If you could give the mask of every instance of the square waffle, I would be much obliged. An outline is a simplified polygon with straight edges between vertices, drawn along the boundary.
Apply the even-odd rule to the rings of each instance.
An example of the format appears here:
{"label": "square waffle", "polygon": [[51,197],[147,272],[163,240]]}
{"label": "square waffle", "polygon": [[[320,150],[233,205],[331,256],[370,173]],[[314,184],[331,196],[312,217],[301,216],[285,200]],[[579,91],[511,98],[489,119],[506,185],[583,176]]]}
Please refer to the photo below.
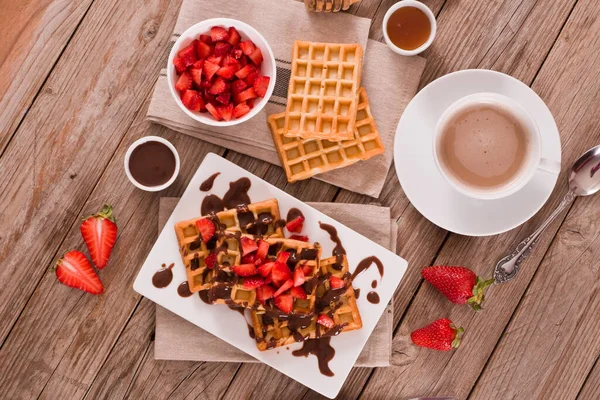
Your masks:
{"label": "square waffle", "polygon": [[[209,290],[209,299],[215,304],[221,304],[236,305],[240,307],[263,311],[265,307],[256,300],[256,289],[249,289],[244,286],[244,278],[235,275],[232,266],[241,264],[241,247],[239,243],[240,237],[227,237],[228,246],[222,251],[218,250],[215,278]],[[266,261],[275,261],[279,253],[283,251],[290,253],[287,265],[292,271],[296,266],[311,265],[311,274],[306,275],[307,280],[315,278],[320,270],[319,262],[321,250],[320,246],[296,240],[279,238],[263,239],[270,245]],[[316,285],[313,284],[310,291],[306,289],[307,299],[294,299],[294,307],[293,312],[297,314],[310,314],[314,310]],[[267,302],[266,308],[274,308],[271,300]]]}
{"label": "square waffle", "polygon": [[[251,312],[257,347],[262,351],[324,336],[334,336],[343,332],[362,328],[362,320],[357,306],[355,293],[349,279],[348,264],[346,255],[339,258],[331,257],[320,261],[320,272],[313,281],[316,285],[316,300],[314,313],[291,317],[273,312],[265,312],[255,311]],[[320,314],[327,314],[334,320],[335,324],[330,330],[315,322]],[[330,274],[346,281],[346,287],[338,289],[331,289],[329,285],[329,278]]]}
{"label": "square waffle", "polygon": [[363,52],[362,46],[355,44],[315,43],[295,40],[293,51],[291,74],[288,90],[288,99],[284,124],[283,135],[292,138],[318,138],[333,141],[348,140],[353,138],[358,100],[357,94],[360,86]]}
{"label": "square waffle", "polygon": [[370,110],[368,98],[364,88],[359,89],[359,99],[354,130],[354,135],[352,139],[338,142],[316,139],[291,138],[284,136],[285,113],[276,114],[268,117],[270,128],[280,160],[290,183],[300,180],[307,179],[317,174],[348,166],[361,160],[365,160],[384,152],[384,148],[372,114]]}
{"label": "square waffle", "polygon": [[205,259],[211,251],[227,246],[228,254],[218,253],[217,263],[221,265],[226,264],[235,265],[235,253],[239,246],[239,235],[244,234],[254,234],[266,237],[283,237],[283,230],[278,222],[280,218],[278,203],[277,199],[270,199],[265,201],[251,204],[235,209],[225,210],[209,217],[217,224],[216,236],[207,243],[203,243],[196,225],[196,221],[206,216],[179,222],[175,224],[175,230],[181,256],[186,269],[186,273],[190,290],[192,293],[208,289],[212,286],[212,281],[215,276],[215,271],[206,268]]}

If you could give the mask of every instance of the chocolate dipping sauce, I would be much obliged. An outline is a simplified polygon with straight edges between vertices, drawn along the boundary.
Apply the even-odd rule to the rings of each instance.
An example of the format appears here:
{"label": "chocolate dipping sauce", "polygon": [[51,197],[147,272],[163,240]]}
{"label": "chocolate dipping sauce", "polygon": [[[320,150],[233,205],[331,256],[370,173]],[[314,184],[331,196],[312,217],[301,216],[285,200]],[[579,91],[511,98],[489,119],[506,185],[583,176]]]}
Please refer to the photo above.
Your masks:
{"label": "chocolate dipping sauce", "polygon": [[380,298],[378,294],[374,291],[372,291],[367,294],[367,299],[370,303],[374,304],[378,304],[380,302]]}
{"label": "chocolate dipping sauce", "polygon": [[221,172],[218,172],[212,175],[203,182],[200,186],[200,191],[206,192],[212,189],[214,182],[216,178],[220,173]]}
{"label": "chocolate dipping sauce", "polygon": [[356,276],[363,272],[363,271],[367,269],[373,264],[375,264],[381,277],[383,277],[384,273],[384,267],[381,261],[375,256],[371,256],[361,260],[352,275],[352,280],[354,280]]}
{"label": "chocolate dipping sauce", "polygon": [[176,167],[176,159],[174,154],[168,146],[158,141],[148,141],[137,146],[130,155],[128,164],[131,175],[135,181],[142,185],[149,187],[161,186],[166,183],[173,177]]}
{"label": "chocolate dipping sauce", "polygon": [[173,263],[166,267],[166,264],[162,264],[162,268],[153,275],[152,280],[153,285],[157,288],[163,288],[168,286],[172,282],[173,277],[172,269],[174,265]]}

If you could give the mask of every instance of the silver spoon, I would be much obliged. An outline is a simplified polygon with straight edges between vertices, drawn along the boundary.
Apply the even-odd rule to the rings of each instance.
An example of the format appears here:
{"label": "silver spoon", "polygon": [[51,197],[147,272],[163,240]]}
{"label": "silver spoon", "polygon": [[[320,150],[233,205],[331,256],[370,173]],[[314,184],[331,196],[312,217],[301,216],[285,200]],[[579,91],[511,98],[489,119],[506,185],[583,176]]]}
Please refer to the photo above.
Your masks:
{"label": "silver spoon", "polygon": [[496,284],[504,283],[514,278],[517,274],[519,270],[521,262],[528,256],[537,240],[545,228],[578,196],[587,196],[596,193],[600,188],[600,145],[590,149],[580,156],[574,164],[573,164],[569,178],[569,190],[553,213],[543,222],[539,228],[528,237],[519,243],[513,252],[500,260],[497,264],[494,271],[494,279]]}

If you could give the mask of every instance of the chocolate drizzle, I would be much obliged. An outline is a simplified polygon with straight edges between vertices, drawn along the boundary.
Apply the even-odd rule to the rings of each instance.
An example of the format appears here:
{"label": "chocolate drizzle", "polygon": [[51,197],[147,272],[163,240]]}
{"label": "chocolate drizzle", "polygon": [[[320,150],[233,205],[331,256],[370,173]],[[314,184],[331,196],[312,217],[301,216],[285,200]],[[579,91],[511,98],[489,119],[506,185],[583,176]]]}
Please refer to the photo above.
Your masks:
{"label": "chocolate drizzle", "polygon": [[379,294],[374,291],[372,291],[367,294],[367,299],[370,303],[374,304],[378,304],[380,301]]}
{"label": "chocolate drizzle", "polygon": [[191,290],[190,292],[188,281],[186,280],[179,285],[177,289],[179,296],[186,298],[191,296],[192,294]]}
{"label": "chocolate drizzle", "polygon": [[383,277],[384,273],[384,267],[381,261],[375,256],[371,256],[361,260],[352,275],[352,280],[354,280],[356,276],[363,272],[365,270],[369,268],[373,263],[377,266],[380,277]]}
{"label": "chocolate drizzle", "polygon": [[244,177],[234,182],[230,182],[230,188],[226,193],[223,198],[223,202],[225,206],[229,209],[235,208],[239,206],[247,205],[251,203],[251,201],[248,195],[248,191],[251,186],[251,182],[248,178]]}
{"label": "chocolate drizzle", "polygon": [[290,222],[294,220],[299,217],[304,217],[302,212],[298,209],[296,208],[292,208],[288,211],[286,219],[287,222]]}
{"label": "chocolate drizzle", "polygon": [[204,303],[208,304],[212,304],[209,299],[208,293],[208,289],[204,290],[202,290],[198,292],[198,294],[200,298]]}
{"label": "chocolate drizzle", "polygon": [[342,270],[343,257],[346,253],[345,249],[342,244],[341,240],[338,235],[336,228],[331,225],[319,222],[320,228],[324,230],[329,234],[330,238],[336,245],[332,251],[332,255],[336,257],[336,264],[340,264],[338,265],[334,264],[333,268],[338,270]]}
{"label": "chocolate drizzle", "polygon": [[168,286],[172,282],[173,277],[172,269],[174,265],[173,263],[166,267],[166,264],[162,264],[162,268],[153,275],[152,280],[153,285],[157,288],[163,288]]}
{"label": "chocolate drizzle", "polygon": [[220,173],[221,172],[218,172],[212,175],[203,182],[200,186],[200,190],[204,192],[211,190],[213,186],[214,182],[216,178]]}
{"label": "chocolate drizzle", "polygon": [[373,288],[376,288],[378,283],[377,284],[377,280],[373,280],[371,284],[372,289]]}
{"label": "chocolate drizzle", "polygon": [[361,289],[359,287],[358,289],[354,289],[355,294],[355,298],[357,299],[359,298]]}
{"label": "chocolate drizzle", "polygon": [[213,214],[224,210],[225,207],[222,199],[215,195],[209,195],[204,198],[201,205],[201,215]]}
{"label": "chocolate drizzle", "polygon": [[335,355],[335,349],[330,344],[331,337],[325,337],[318,339],[309,339],[303,342],[303,346],[301,349],[293,351],[292,354],[297,357],[302,357],[300,356],[308,357],[309,353],[316,356],[318,360],[319,369],[322,374],[329,377],[334,376],[334,374],[329,367],[328,363],[332,360]]}

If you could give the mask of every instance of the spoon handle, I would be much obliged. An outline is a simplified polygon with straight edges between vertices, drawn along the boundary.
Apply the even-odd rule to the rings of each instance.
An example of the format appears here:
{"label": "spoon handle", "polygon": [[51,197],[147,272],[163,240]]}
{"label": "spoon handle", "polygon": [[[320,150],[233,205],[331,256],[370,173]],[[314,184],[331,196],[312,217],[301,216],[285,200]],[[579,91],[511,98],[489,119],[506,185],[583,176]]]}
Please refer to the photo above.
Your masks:
{"label": "spoon handle", "polygon": [[545,228],[573,201],[576,196],[572,190],[569,190],[553,213],[544,221],[536,231],[519,243],[514,251],[500,260],[497,264],[494,271],[494,279],[496,284],[504,283],[512,279],[517,275],[521,263],[530,253],[537,240]]}

